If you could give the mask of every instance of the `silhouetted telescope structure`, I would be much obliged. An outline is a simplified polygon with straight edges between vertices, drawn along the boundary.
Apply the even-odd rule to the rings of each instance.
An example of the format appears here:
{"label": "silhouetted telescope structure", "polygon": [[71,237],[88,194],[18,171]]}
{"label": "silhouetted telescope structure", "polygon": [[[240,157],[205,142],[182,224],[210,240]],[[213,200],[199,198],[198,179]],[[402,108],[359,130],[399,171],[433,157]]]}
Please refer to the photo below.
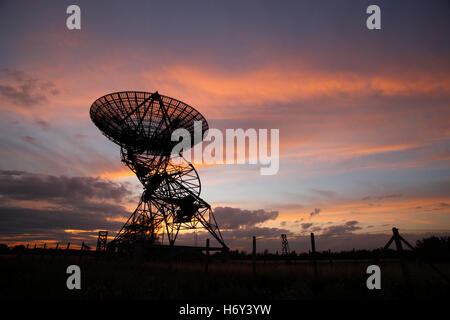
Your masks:
{"label": "silhouetted telescope structure", "polygon": [[[207,120],[194,108],[178,100],[155,93],[127,91],[108,94],[96,100],[90,108],[90,118],[107,138],[120,146],[122,160],[136,175],[145,188],[136,209],[108,247],[126,250],[140,243],[151,245],[158,239],[158,234],[166,234],[169,244],[173,246],[178,235],[181,230],[204,228],[222,245],[224,249],[228,249],[223,239],[210,205],[200,198],[201,184],[196,169],[179,154],[173,154],[173,148],[178,142],[170,139],[175,129],[186,129],[194,138],[194,121],[202,121],[202,134],[208,130]],[[197,142],[191,139],[191,147]],[[172,161],[178,157],[178,161]]]}

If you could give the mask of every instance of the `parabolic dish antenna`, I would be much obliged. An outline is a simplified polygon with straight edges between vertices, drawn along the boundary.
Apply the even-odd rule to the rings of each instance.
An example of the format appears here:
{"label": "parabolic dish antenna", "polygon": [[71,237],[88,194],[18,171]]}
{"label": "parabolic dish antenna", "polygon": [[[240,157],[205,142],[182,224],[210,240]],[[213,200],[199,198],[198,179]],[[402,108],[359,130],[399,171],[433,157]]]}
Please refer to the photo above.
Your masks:
{"label": "parabolic dish antenna", "polygon": [[[112,141],[124,148],[139,151],[145,151],[151,154],[165,154],[170,153],[175,143],[171,141],[171,135],[174,130],[180,128],[188,130],[193,138],[194,135],[194,121],[202,121],[202,135],[209,128],[206,119],[196,110],[192,107],[178,100],[155,93],[128,91],[114,93],[108,94],[96,100],[92,105],[90,111],[90,115],[92,120],[99,129]],[[194,141],[192,138],[192,145]]]}

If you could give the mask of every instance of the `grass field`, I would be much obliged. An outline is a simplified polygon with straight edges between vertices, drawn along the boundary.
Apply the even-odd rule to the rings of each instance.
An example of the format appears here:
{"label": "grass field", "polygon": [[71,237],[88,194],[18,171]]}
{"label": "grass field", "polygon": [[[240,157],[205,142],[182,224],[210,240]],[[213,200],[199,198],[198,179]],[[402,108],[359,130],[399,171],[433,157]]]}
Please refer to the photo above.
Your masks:
{"label": "grass field", "polygon": [[[267,299],[284,300],[307,299],[396,299],[412,297],[419,299],[440,299],[450,297],[450,289],[446,282],[426,264],[415,261],[408,262],[408,266],[411,276],[410,287],[405,281],[398,261],[380,261],[382,290],[368,290],[366,286],[366,268],[375,262],[351,260],[322,261],[318,263],[318,278],[314,276],[313,264],[309,261],[296,261],[290,264],[280,261],[258,261],[256,275],[252,275],[252,261],[212,261],[206,274],[204,264],[199,262],[157,263],[148,262],[140,263],[130,261],[108,260],[94,257],[58,256],[5,255],[0,257],[0,290],[2,298],[16,299],[47,299],[51,298],[72,299],[151,299],[155,300],[190,299]],[[82,274],[82,290],[67,290],[66,285],[66,267],[72,263],[80,266]],[[450,262],[435,263],[442,272],[449,274]]]}

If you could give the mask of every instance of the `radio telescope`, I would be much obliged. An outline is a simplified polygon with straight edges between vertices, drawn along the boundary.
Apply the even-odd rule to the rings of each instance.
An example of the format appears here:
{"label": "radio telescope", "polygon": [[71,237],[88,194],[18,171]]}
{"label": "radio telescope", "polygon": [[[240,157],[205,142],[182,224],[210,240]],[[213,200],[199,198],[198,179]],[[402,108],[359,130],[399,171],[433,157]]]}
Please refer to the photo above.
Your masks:
{"label": "radio telescope", "polygon": [[[178,100],[155,93],[127,91],[108,94],[96,100],[90,108],[90,118],[107,138],[120,146],[122,160],[136,175],[142,184],[144,190],[137,207],[111,243],[114,248],[129,248],[137,243],[154,244],[160,234],[166,234],[170,245],[173,246],[180,230],[204,228],[227,250],[227,246],[224,242],[210,205],[200,198],[201,184],[197,172],[192,164],[182,158],[182,154],[172,154],[172,150],[177,141],[171,141],[172,131],[181,128],[186,129],[194,137],[194,121],[202,121],[202,134],[209,129],[204,117],[192,107]],[[180,161],[172,161],[177,157],[181,157]],[[191,148],[194,144],[194,139],[191,139]]]}

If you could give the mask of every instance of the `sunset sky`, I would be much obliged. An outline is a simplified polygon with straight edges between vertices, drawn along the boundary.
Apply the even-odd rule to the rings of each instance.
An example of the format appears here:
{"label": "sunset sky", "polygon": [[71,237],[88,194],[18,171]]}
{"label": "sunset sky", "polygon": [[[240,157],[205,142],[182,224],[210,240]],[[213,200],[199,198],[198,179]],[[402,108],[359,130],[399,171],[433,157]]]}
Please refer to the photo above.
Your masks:
{"label": "sunset sky", "polygon": [[[249,249],[252,235],[258,236],[261,249],[281,250],[280,233],[286,233],[292,250],[308,250],[307,236],[315,231],[319,250],[381,247],[386,243],[394,226],[412,242],[424,236],[450,234],[450,2],[444,1],[196,1],[75,1],[81,8],[81,30],[67,30],[66,9],[74,1],[0,1],[0,242],[40,244],[83,240],[95,247],[97,230],[109,230],[113,236],[136,207],[142,188],[137,178],[120,160],[120,149],[101,134],[89,118],[89,108],[96,99],[108,93],[127,90],[158,92],[185,102],[200,111],[208,121],[210,128],[280,129],[280,171],[274,176],[260,176],[259,165],[226,165],[198,166],[203,198],[214,208],[226,242],[233,248]],[[382,30],[367,30],[366,25],[366,7],[377,3],[381,9]],[[207,236],[199,232],[199,242]],[[179,241],[192,241],[187,235]]]}

